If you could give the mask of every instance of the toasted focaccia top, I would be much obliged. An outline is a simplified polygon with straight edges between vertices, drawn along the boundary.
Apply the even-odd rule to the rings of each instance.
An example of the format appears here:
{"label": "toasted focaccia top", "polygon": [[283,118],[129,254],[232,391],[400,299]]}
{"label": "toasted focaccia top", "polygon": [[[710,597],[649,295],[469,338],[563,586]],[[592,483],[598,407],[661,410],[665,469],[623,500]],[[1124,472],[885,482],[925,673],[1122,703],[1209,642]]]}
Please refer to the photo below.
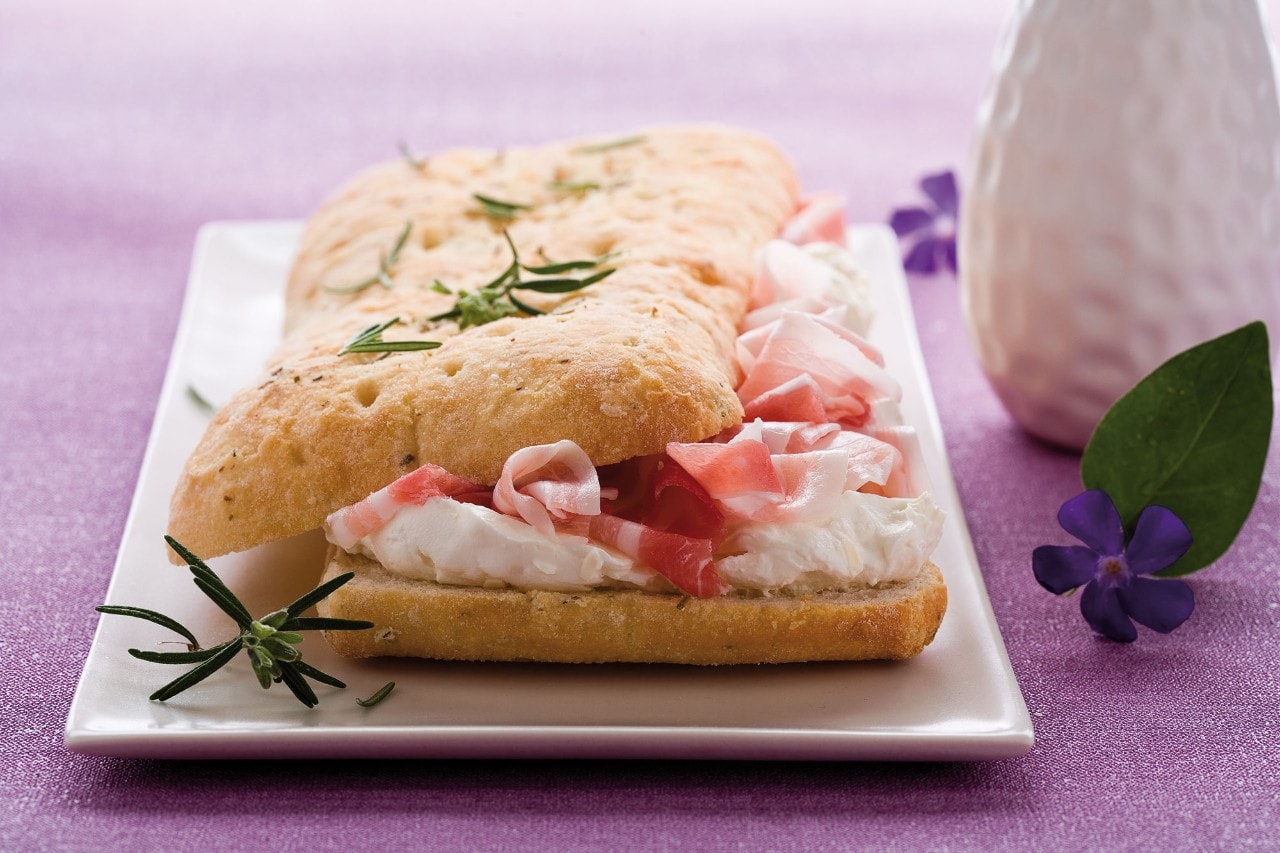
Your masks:
{"label": "toasted focaccia top", "polygon": [[[332,510],[351,504],[426,461],[475,482],[492,484],[512,451],[570,438],[598,465],[662,451],[668,442],[700,441],[742,420],[731,351],[736,328],[746,310],[755,250],[777,233],[796,206],[795,178],[789,162],[766,140],[741,132],[706,126],[652,129],[634,136],[498,151],[462,150],[386,164],[357,177],[325,203],[305,228],[286,294],[286,337],[260,378],[221,408],[188,461],[173,498],[169,532],[198,554],[211,557],[316,528]],[[547,268],[571,260],[599,260],[591,266],[524,278],[583,278],[612,268],[612,274],[586,287],[564,293],[517,290],[519,303],[546,314],[516,314],[461,330],[458,319],[431,319],[454,309],[460,297],[499,277],[512,262],[513,247],[526,267]],[[382,341],[434,341],[442,345],[426,351],[338,354],[353,335],[395,319],[381,334]]]}

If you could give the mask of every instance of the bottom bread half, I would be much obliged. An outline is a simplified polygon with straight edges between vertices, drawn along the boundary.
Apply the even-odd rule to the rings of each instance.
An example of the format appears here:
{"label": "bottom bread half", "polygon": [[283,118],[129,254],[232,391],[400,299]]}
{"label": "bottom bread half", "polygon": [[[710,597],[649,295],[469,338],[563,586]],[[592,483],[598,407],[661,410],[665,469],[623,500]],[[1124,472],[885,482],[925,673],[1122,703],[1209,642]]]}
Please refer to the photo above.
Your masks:
{"label": "bottom bread half", "polygon": [[626,590],[575,593],[460,587],[401,578],[372,560],[331,548],[324,580],[349,571],[356,576],[318,606],[322,616],[374,621],[372,630],[326,632],[327,641],[339,653],[347,657],[403,656],[453,660],[583,663],[627,662],[707,665],[842,660],[903,659],[916,655],[933,639],[946,607],[947,591],[937,566],[928,562],[914,579],[843,591],[801,596],[746,597],[733,594],[712,599]]}

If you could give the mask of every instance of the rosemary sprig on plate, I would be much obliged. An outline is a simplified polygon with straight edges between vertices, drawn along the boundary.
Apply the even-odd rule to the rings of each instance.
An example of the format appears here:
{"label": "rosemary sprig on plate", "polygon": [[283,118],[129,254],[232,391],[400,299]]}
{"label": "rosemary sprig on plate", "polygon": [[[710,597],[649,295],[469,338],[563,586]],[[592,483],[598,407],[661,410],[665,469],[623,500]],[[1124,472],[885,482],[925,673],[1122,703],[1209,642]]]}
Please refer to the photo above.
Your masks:
{"label": "rosemary sprig on plate", "polygon": [[382,254],[380,258],[378,272],[370,277],[350,285],[340,286],[324,286],[325,290],[333,293],[344,294],[351,294],[359,292],[375,284],[381,284],[384,288],[390,289],[394,286],[390,275],[391,269],[397,261],[407,241],[412,229],[412,220],[406,220],[404,227],[389,251]]}
{"label": "rosemary sprig on plate", "polygon": [[398,316],[381,323],[371,325],[357,333],[343,345],[337,354],[342,355],[357,353],[386,353],[434,349],[442,345],[439,341],[395,341],[387,342],[382,339],[382,333],[400,321]]}
{"label": "rosemary sprig on plate", "polygon": [[380,703],[391,693],[395,686],[395,681],[390,681],[384,685],[377,691],[367,699],[356,699],[357,704],[363,707],[370,708]]}
{"label": "rosemary sprig on plate", "polygon": [[473,193],[472,197],[479,205],[479,212],[495,220],[506,221],[514,220],[520,212],[532,209],[530,205],[500,200],[495,198],[477,193]]}
{"label": "rosemary sprig on plate", "polygon": [[150,699],[163,702],[199,683],[227,664],[243,649],[247,654],[260,686],[267,690],[273,683],[284,683],[298,700],[308,707],[314,707],[320,701],[306,679],[341,688],[347,686],[342,681],[303,662],[297,646],[304,639],[299,632],[310,630],[362,630],[374,627],[374,623],[366,621],[302,616],[303,612],[355,577],[352,572],[340,575],[305,594],[287,606],[255,620],[241,601],[203,561],[171,536],[164,539],[187,564],[197,587],[234,621],[240,632],[235,638],[209,648],[202,648],[192,632],[172,618],[146,608],[102,605],[95,609],[100,613],[134,617],[161,625],[184,637],[188,650],[184,652],[157,652],[129,649],[129,654],[141,660],[164,664],[199,664],[152,693]]}
{"label": "rosemary sprig on plate", "polygon": [[[476,290],[451,290],[438,280],[433,282],[432,289],[437,292],[457,296],[455,306],[450,310],[431,317],[432,321],[457,320],[460,329],[481,325],[518,313],[532,316],[546,313],[520,300],[512,291],[524,290],[550,294],[560,294],[574,292],[601,281],[616,271],[614,267],[600,270],[580,279],[564,276],[565,273],[595,269],[614,255],[606,255],[592,259],[577,260],[533,266],[522,263],[517,249],[508,232],[504,231],[503,235],[511,251],[512,261],[499,276]],[[522,278],[522,272],[544,277],[526,280]]]}

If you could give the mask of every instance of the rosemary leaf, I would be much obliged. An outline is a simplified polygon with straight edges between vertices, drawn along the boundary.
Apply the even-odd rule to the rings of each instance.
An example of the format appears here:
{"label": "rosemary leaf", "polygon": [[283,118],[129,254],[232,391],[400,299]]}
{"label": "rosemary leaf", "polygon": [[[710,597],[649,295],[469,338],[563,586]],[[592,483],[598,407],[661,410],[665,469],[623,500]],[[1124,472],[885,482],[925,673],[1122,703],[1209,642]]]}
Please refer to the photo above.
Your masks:
{"label": "rosemary leaf", "polygon": [[473,193],[472,197],[480,206],[480,212],[491,218],[504,221],[514,220],[520,212],[532,209],[530,205],[500,200],[478,193]]}
{"label": "rosemary leaf", "polygon": [[236,622],[241,629],[248,629],[252,623],[252,618],[248,616],[242,605],[225,591],[197,575],[193,580],[197,587],[203,592],[221,609]]}
{"label": "rosemary leaf", "polygon": [[305,676],[321,683],[340,688],[345,688],[347,685],[342,681],[337,678],[322,671],[308,664],[301,660],[297,660],[291,665],[300,673]]}
{"label": "rosemary leaf", "polygon": [[122,606],[100,605],[95,608],[96,611],[105,614],[128,616],[149,621],[167,628],[184,637],[188,642],[189,651],[196,651],[200,650],[200,644],[191,631],[170,617],[148,609],[129,606]]}
{"label": "rosemary leaf", "polygon": [[225,643],[208,649],[184,652],[157,652],[135,649],[131,648],[127,650],[130,655],[144,661],[167,664],[176,664],[195,663],[207,660],[215,656],[222,651],[227,644]]}
{"label": "rosemary leaf", "polygon": [[573,292],[581,289],[592,283],[584,280],[559,278],[550,278],[528,281],[515,285],[513,289],[526,290],[549,294],[560,294]]}
{"label": "rosemary leaf", "polygon": [[354,572],[347,572],[335,577],[300,597],[283,609],[292,617],[297,617],[312,606],[325,598],[349,581],[355,576]]}
{"label": "rosemary leaf", "polygon": [[441,342],[431,341],[397,341],[389,342],[377,340],[375,341],[365,341],[347,346],[341,354],[356,353],[385,353],[426,350],[437,348],[441,346]]}
{"label": "rosemary leaf", "polygon": [[547,313],[531,306],[521,301],[512,293],[507,293],[507,299],[520,311],[531,316],[537,316]]}
{"label": "rosemary leaf", "polygon": [[282,626],[282,630],[293,631],[318,630],[362,630],[375,627],[372,621],[321,617],[306,617],[300,616],[291,619]]}
{"label": "rosemary leaf", "polygon": [[401,140],[398,144],[398,149],[403,159],[409,167],[415,170],[421,170],[426,164],[426,160],[415,156],[409,146],[405,141]]}
{"label": "rosemary leaf", "polygon": [[537,266],[521,265],[523,270],[536,275],[557,275],[567,272],[590,269],[594,269],[611,256],[602,256],[601,258],[570,261]]}
{"label": "rosemary leaf", "polygon": [[320,701],[314,691],[299,672],[295,669],[292,663],[283,662],[279,664],[280,679],[307,708],[315,707]]}
{"label": "rosemary leaf", "polygon": [[379,324],[372,325],[359,332],[346,342],[338,352],[338,356],[353,353],[388,353],[433,349],[441,346],[441,342],[427,341],[410,341],[384,342],[381,337],[382,332],[399,322],[399,316]]}
{"label": "rosemary leaf", "polygon": [[385,289],[392,289],[394,283],[390,276],[391,269],[397,261],[410,235],[412,228],[412,220],[406,220],[402,230],[393,244],[390,250],[380,256],[378,272],[368,278],[350,285],[338,286],[323,286],[326,291],[339,294],[351,294],[363,291],[374,284],[382,284]]}
{"label": "rosemary leaf", "polygon": [[217,411],[217,407],[206,398],[192,385],[188,384],[186,388],[187,395],[196,405],[200,409],[206,413],[211,415]]}
{"label": "rosemary leaf", "polygon": [[367,708],[373,707],[383,701],[391,692],[395,686],[395,682],[391,681],[386,684],[367,699],[356,699],[358,705]]}
{"label": "rosemary leaf", "polygon": [[553,181],[549,182],[545,185],[547,189],[554,192],[583,193],[600,189],[601,185],[597,182],[593,180],[584,180],[582,181]]}
{"label": "rosemary leaf", "polygon": [[242,647],[242,638],[237,638],[225,646],[216,656],[210,659],[154,692],[148,699],[159,701],[164,701],[175,696],[208,677],[228,663]]}
{"label": "rosemary leaf", "polygon": [[635,135],[591,145],[581,146],[573,150],[579,154],[591,154],[608,152],[615,149],[637,145],[646,141],[648,137],[644,135]]}

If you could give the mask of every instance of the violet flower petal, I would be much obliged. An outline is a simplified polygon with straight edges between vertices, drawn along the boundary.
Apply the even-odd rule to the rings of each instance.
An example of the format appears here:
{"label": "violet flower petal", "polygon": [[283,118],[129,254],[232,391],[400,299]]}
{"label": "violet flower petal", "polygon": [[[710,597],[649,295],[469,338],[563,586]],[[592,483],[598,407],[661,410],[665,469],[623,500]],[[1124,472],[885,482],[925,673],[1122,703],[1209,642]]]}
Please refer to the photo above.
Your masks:
{"label": "violet flower petal", "polygon": [[954,273],[958,271],[957,254],[957,243],[954,237],[944,241],[944,248],[943,257],[945,265]]}
{"label": "violet flower petal", "polygon": [[1152,505],[1143,510],[1137,522],[1135,532],[1126,549],[1126,557],[1131,571],[1136,574],[1150,574],[1170,566],[1189,549],[1193,541],[1191,533],[1179,517],[1166,507]]}
{"label": "violet flower petal", "polygon": [[1032,553],[1032,564],[1034,576],[1041,586],[1056,594],[1066,593],[1094,579],[1096,572],[1098,557],[1092,549],[1081,546],[1059,546],[1047,545],[1038,547]]}
{"label": "violet flower petal", "polygon": [[937,271],[937,261],[939,241],[935,238],[928,237],[917,242],[909,252],[903,262],[904,269],[909,272],[920,273],[933,273]]}
{"label": "violet flower petal", "polygon": [[1117,642],[1133,642],[1137,636],[1136,629],[1123,609],[1115,587],[1095,582],[1086,586],[1081,596],[1080,609],[1085,619],[1095,631]]}
{"label": "violet flower petal", "polygon": [[941,173],[925,176],[920,183],[921,188],[925,194],[937,207],[941,212],[955,219],[958,214],[958,189],[954,173],[950,170]]}
{"label": "violet flower petal", "polygon": [[1120,605],[1129,616],[1151,629],[1164,633],[1169,633],[1183,623],[1194,611],[1194,593],[1189,585],[1179,580],[1135,577],[1128,586],[1117,590]]}
{"label": "violet flower petal", "polygon": [[907,236],[931,225],[934,220],[934,215],[921,207],[896,208],[892,213],[889,224],[899,237]]}
{"label": "violet flower petal", "polygon": [[1058,520],[1062,528],[1086,544],[1101,556],[1117,556],[1124,552],[1124,532],[1121,518],[1108,494],[1101,490],[1088,490],[1066,501],[1059,510]]}

